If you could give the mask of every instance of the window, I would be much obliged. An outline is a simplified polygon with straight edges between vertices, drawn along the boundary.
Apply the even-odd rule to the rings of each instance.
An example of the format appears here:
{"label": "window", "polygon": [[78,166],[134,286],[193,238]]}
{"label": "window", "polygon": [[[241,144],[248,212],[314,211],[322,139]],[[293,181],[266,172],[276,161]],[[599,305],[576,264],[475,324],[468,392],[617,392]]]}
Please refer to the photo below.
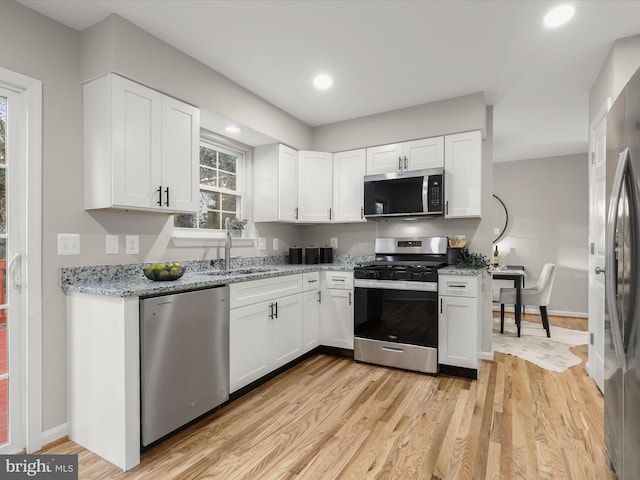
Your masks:
{"label": "window", "polygon": [[200,194],[199,213],[192,215],[175,215],[174,220],[174,227],[204,230],[221,230],[225,228],[226,218],[242,218],[241,207],[244,180],[243,176],[244,156],[244,151],[217,142],[210,138],[202,137],[200,147]]}

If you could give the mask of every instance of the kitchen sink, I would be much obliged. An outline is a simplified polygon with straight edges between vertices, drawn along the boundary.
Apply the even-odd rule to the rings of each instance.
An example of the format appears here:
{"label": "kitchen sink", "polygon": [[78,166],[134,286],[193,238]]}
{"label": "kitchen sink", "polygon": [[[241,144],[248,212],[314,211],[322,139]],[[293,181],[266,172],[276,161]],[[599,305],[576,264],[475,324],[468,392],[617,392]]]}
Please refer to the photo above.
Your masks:
{"label": "kitchen sink", "polygon": [[197,273],[201,275],[224,276],[247,275],[276,271],[276,269],[270,268],[265,268],[255,267],[253,268],[234,268],[229,271],[217,269],[198,272]]}

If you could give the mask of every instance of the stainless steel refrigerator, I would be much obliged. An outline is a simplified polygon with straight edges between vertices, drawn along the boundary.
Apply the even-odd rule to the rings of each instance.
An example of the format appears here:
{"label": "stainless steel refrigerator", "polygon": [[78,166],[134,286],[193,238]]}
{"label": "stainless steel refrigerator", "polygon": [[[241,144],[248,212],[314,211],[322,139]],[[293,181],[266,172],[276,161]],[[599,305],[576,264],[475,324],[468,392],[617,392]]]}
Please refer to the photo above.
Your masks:
{"label": "stainless steel refrigerator", "polygon": [[606,277],[605,353],[604,407],[605,439],[608,458],[619,479],[640,479],[640,356],[638,328],[640,321],[640,188],[639,184],[640,166],[640,69],[634,75],[620,94],[607,115],[606,158],[606,195],[608,199],[607,212],[605,273]]}

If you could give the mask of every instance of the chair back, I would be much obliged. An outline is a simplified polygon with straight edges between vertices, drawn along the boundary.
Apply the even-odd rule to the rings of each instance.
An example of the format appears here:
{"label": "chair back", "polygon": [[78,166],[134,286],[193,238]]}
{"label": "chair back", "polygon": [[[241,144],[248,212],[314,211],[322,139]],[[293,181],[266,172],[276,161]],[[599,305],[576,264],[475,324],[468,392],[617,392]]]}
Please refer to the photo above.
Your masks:
{"label": "chair back", "polygon": [[541,306],[547,306],[549,303],[551,291],[556,271],[556,264],[546,263],[543,267],[535,288],[538,294]]}

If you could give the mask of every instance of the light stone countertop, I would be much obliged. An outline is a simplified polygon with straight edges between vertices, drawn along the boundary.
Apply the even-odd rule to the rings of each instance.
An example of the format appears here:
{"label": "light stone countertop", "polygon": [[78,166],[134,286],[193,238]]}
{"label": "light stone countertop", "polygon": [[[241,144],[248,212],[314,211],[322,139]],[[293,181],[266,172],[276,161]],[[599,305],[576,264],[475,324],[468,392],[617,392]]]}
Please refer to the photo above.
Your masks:
{"label": "light stone countertop", "polygon": [[[247,281],[323,270],[344,271],[352,271],[356,264],[371,260],[370,255],[334,255],[334,262],[329,264],[291,265],[286,263],[286,257],[254,257],[233,259],[231,272],[225,273],[219,260],[193,261],[180,262],[187,269],[180,279],[169,281],[151,281],[144,276],[143,269],[150,263],[138,264],[110,265],[73,267],[62,267],[61,272],[61,287],[63,291],[116,297],[145,296],[176,293],[185,291],[201,289]],[[251,270],[250,274],[241,270]]]}
{"label": "light stone countertop", "polygon": [[471,276],[475,276],[482,275],[485,270],[481,268],[477,269],[452,266],[447,266],[449,267],[444,267],[438,270],[438,275],[454,275]]}

